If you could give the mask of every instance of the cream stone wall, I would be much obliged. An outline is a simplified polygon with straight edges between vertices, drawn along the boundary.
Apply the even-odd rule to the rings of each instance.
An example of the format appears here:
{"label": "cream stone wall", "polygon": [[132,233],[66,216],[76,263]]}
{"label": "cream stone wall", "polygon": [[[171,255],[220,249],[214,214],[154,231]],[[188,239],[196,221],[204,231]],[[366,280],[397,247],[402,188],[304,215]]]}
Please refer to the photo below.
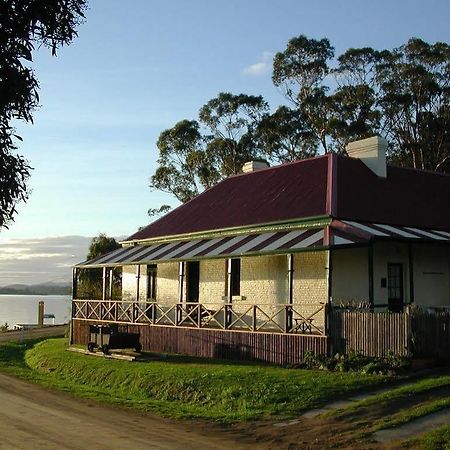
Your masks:
{"label": "cream stone wall", "polygon": [[287,255],[277,255],[275,256],[245,257],[241,259],[241,282],[240,293],[246,303],[261,304],[288,303],[287,278]]}
{"label": "cream stone wall", "polygon": [[199,302],[206,305],[210,305],[212,307],[215,305],[220,305],[224,303],[223,297],[226,295],[226,279],[227,275],[226,270],[226,265],[227,261],[223,259],[217,260],[204,260],[200,261],[200,275],[199,298]]}
{"label": "cream stone wall", "polygon": [[332,299],[335,304],[347,303],[350,301],[357,303],[368,302],[369,298],[368,269],[368,248],[349,248],[333,251],[332,257]]}
{"label": "cream stone wall", "polygon": [[[450,248],[446,246],[416,243],[412,245],[414,284],[414,303],[420,306],[450,306]],[[362,299],[368,300],[369,294],[368,261],[368,248],[337,250],[333,252],[333,273],[332,296],[334,302]],[[408,243],[379,242],[374,244],[373,254],[374,305],[388,305],[388,288],[382,285],[383,277],[387,282],[388,272],[388,264],[393,263],[403,264],[403,281],[404,303],[409,303],[411,298],[410,285]]]}
{"label": "cream stone wall", "polygon": [[[274,320],[282,326],[285,320],[285,308],[276,306],[289,303],[288,280],[288,255],[273,255],[256,257],[241,257],[241,275],[240,296],[233,297],[233,312],[243,312],[249,304],[262,305],[262,309],[270,315],[277,313]],[[295,310],[306,317],[310,316],[326,302],[328,290],[327,283],[327,252],[296,253],[294,260],[293,302],[295,306]],[[227,276],[225,259],[200,261],[200,274],[199,301],[214,310],[227,302]],[[174,262],[157,264],[157,302],[161,305],[172,305],[178,302],[179,290],[179,262]],[[125,266],[123,273],[123,298],[129,300],[136,300],[136,266]],[[146,266],[141,266],[140,291],[140,298],[143,302],[146,298],[147,282]],[[314,325],[323,325],[323,313],[314,316]],[[264,313],[258,312],[258,321],[268,320]],[[251,323],[251,311],[245,321]],[[184,287],[184,298],[186,298],[186,281]]]}
{"label": "cream stone wall", "polygon": [[[169,262],[165,263],[157,264],[157,302],[160,304],[171,305],[178,302],[179,290],[179,262]],[[185,293],[186,283],[184,283],[184,293],[183,298],[185,298]]]}
{"label": "cream stone wall", "polygon": [[414,271],[415,283],[414,285],[415,303],[424,306],[450,306],[450,246],[422,245],[416,245],[414,248]]}
{"label": "cream stone wall", "polygon": [[[318,251],[316,252],[310,252],[298,253],[294,255],[294,288],[293,299],[294,309],[298,310],[304,317],[309,317],[327,303],[328,299],[328,251]],[[323,330],[325,319],[325,310],[323,309],[313,316],[313,324]]]}
{"label": "cream stone wall", "polygon": [[[130,265],[128,266],[123,266],[122,277],[122,299],[125,301],[136,301],[137,279],[137,265]],[[139,301],[145,301],[147,294],[147,274],[145,265],[141,265],[140,268],[139,291]]]}

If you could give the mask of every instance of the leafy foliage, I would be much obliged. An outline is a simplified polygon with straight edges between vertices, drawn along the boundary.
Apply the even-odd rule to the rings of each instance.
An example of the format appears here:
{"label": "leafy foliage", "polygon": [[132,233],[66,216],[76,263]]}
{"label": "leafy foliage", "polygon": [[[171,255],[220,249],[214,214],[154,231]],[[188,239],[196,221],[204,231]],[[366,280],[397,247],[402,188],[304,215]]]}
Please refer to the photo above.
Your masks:
{"label": "leafy foliage", "polygon": [[[90,269],[81,269],[79,272],[79,279],[80,283],[78,287],[78,298],[102,298],[102,269],[96,268],[92,268]],[[108,253],[121,247],[119,243],[113,238],[109,237],[104,233],[100,233],[97,237],[92,238],[87,255],[87,260],[93,259]],[[121,291],[121,275],[120,268],[113,269],[113,291]]]}
{"label": "leafy foliage", "polygon": [[352,141],[376,135],[384,136],[389,142],[388,154],[390,161],[397,165],[446,172],[450,172],[450,47],[444,43],[429,44],[415,37],[397,49],[380,51],[367,47],[349,49],[335,59],[335,51],[328,39],[315,40],[302,35],[290,40],[285,49],[274,56],[272,81],[290,103],[290,107],[283,105],[270,114],[267,104],[262,97],[239,94],[221,93],[201,107],[198,121],[183,120],[170,129],[162,132],[158,141],[160,156],[157,169],[151,180],[151,187],[171,193],[182,202],[187,201],[227,176],[238,173],[245,162],[254,159],[264,159],[275,164],[316,156],[320,150],[344,153],[346,145]]}
{"label": "leafy foliage", "polygon": [[59,47],[69,43],[77,35],[76,28],[84,17],[87,0],[3,0],[0,4],[0,228],[5,227],[15,217],[17,203],[28,199],[27,181],[32,170],[26,159],[16,153],[16,141],[21,140],[10,123],[15,119],[32,122],[32,114],[39,102],[38,90],[39,84],[34,72],[25,64],[32,62],[32,54],[36,47],[43,46],[50,48],[54,56]]}
{"label": "leafy foliage", "polygon": [[259,121],[268,108],[263,98],[241,94],[220,93],[217,97],[211,100],[200,109],[199,116],[199,121],[182,120],[173,127],[162,132],[159,137],[157,144],[159,150],[158,167],[155,173],[151,178],[150,187],[170,193],[182,202],[186,202],[197,195],[203,190],[212,186],[225,177],[239,173],[242,166],[245,162],[256,157],[260,154],[255,148],[255,139],[254,132]]}
{"label": "leafy foliage", "polygon": [[377,134],[387,137],[390,145],[389,154],[392,161],[398,165],[431,170],[450,171],[450,144],[449,140],[450,110],[449,100],[450,88],[450,47],[444,43],[429,44],[415,37],[397,49],[379,51],[369,48],[350,49],[338,57],[336,67],[332,68],[330,61],[334,54],[334,50],[326,39],[319,41],[301,36],[290,40],[286,49],[275,56],[273,78],[274,84],[280,88],[286,97],[302,115],[305,128],[310,130],[320,142],[325,152],[331,150],[343,152],[348,142]]}
{"label": "leafy foliage", "polygon": [[335,354],[334,356],[320,355],[309,352],[305,352],[304,361],[296,367],[306,369],[313,369],[344,372],[357,372],[363,374],[390,374],[407,369],[410,365],[410,359],[390,352],[384,357],[369,357],[355,351],[351,351],[347,354]]}

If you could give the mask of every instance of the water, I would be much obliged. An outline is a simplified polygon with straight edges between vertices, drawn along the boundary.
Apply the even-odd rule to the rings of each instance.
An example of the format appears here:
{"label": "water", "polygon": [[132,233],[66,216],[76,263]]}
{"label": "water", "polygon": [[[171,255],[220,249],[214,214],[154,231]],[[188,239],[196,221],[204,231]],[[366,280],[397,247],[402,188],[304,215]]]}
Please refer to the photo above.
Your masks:
{"label": "water", "polygon": [[[38,301],[44,301],[44,314],[55,314],[55,324],[59,324],[68,323],[70,316],[70,307],[71,297],[66,295],[50,295],[46,296],[32,295],[0,295],[0,326],[7,322],[11,329],[16,323],[37,324],[38,306]],[[45,319],[43,324],[53,324],[53,319]]]}

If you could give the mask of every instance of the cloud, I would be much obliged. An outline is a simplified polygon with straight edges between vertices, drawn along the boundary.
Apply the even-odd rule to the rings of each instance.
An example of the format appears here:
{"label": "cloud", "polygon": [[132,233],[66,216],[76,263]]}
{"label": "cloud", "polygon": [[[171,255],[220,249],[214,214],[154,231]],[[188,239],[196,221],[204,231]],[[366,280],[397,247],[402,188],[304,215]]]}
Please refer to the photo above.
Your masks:
{"label": "cloud", "polygon": [[272,61],[274,54],[271,52],[266,51],[262,53],[260,61],[244,68],[243,70],[243,74],[249,76],[254,76],[258,77],[269,73],[272,67]]}
{"label": "cloud", "polygon": [[30,284],[50,282],[61,282],[71,284],[71,267],[75,264],[84,260],[87,253],[91,238],[82,236],[66,236],[64,237],[54,237],[38,239],[13,239],[0,241],[0,286],[17,283],[24,284]]}

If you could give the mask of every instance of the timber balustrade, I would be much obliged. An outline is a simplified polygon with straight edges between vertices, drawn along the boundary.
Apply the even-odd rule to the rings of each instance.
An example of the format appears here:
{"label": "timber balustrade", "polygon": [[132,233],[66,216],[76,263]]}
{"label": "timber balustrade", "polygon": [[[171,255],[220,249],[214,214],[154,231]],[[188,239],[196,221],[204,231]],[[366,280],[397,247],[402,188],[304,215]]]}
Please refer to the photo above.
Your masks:
{"label": "timber balustrade", "polygon": [[306,334],[325,335],[324,325],[325,321],[325,305],[321,304],[311,313],[305,313],[301,305],[289,304],[274,304],[220,303],[178,303],[167,305],[154,302],[140,302],[124,301],[82,300],[74,299],[72,303],[73,319],[101,322],[113,322],[129,324],[142,324],[215,329],[224,330],[236,330],[254,332],[271,332],[291,334]]}

